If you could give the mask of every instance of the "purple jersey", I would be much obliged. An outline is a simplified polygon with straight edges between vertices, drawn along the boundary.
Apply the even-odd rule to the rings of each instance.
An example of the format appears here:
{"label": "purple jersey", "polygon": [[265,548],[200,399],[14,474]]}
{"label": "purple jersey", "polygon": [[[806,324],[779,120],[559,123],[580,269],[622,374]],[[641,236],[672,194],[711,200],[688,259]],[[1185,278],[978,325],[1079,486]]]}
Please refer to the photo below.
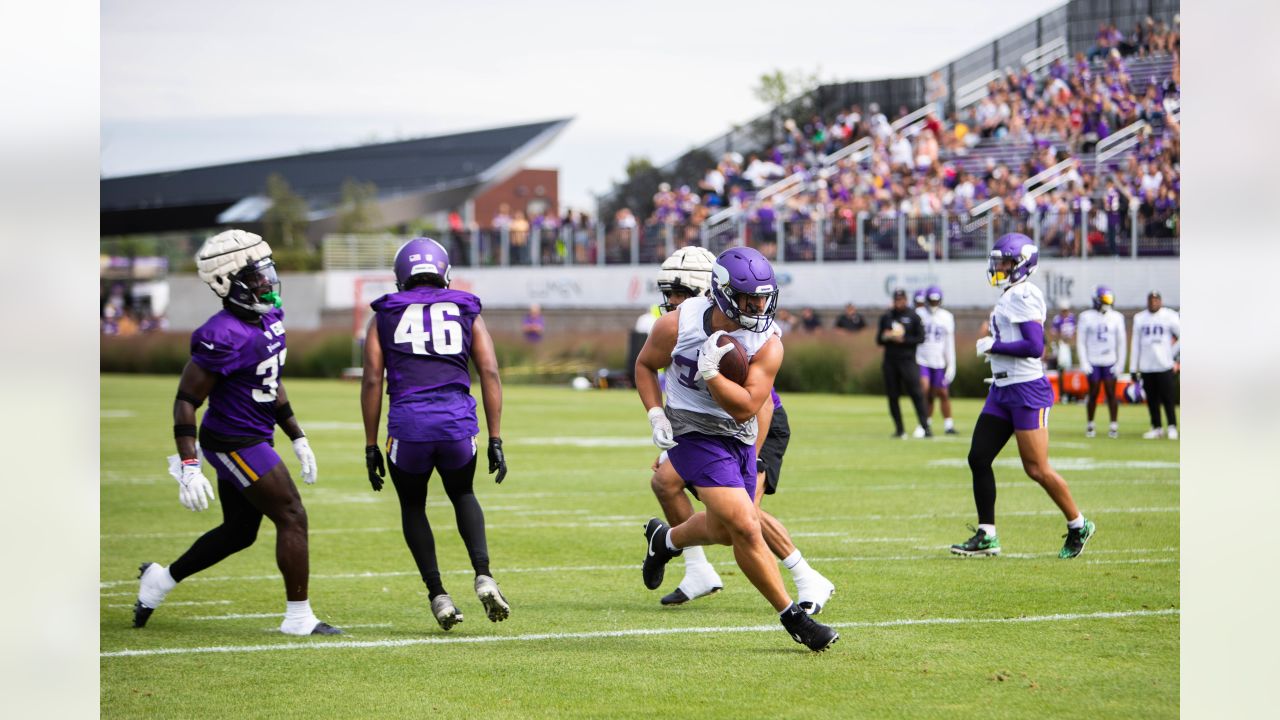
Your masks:
{"label": "purple jersey", "polygon": [[781,400],[775,388],[771,388],[770,396],[772,401],[773,407],[776,410],[782,406]]}
{"label": "purple jersey", "polygon": [[282,309],[273,309],[256,322],[245,322],[224,309],[213,316],[192,334],[190,346],[192,361],[205,370],[221,376],[208,398],[209,406],[203,417],[201,429],[227,436],[260,438],[269,441],[274,438],[275,408],[280,373],[284,364],[286,352]]}
{"label": "purple jersey", "polygon": [[1076,316],[1072,313],[1068,313],[1065,317],[1059,314],[1054,317],[1052,321],[1052,327],[1064,341],[1073,341],[1076,333]]}
{"label": "purple jersey", "polygon": [[387,432],[394,438],[418,443],[472,437],[478,433],[475,401],[470,392],[470,362],[474,323],[481,311],[481,302],[476,296],[462,291],[420,286],[409,290],[384,295],[372,303],[385,364],[390,402]]}

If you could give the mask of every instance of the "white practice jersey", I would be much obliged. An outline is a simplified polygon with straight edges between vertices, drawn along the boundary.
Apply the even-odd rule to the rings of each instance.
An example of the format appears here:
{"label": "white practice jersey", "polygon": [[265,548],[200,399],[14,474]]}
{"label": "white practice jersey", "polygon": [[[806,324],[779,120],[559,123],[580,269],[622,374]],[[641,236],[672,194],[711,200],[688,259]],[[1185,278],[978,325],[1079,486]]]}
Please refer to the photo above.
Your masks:
{"label": "white practice jersey", "polygon": [[[1014,342],[1024,339],[1018,324],[1026,322],[1044,323],[1046,316],[1046,307],[1042,291],[1030,282],[1025,280],[1009,287],[1002,293],[989,319],[991,331],[998,342]],[[1045,376],[1040,357],[1027,358],[991,353],[990,358],[995,386],[1004,386],[1034,380]]]}
{"label": "white practice jersey", "polygon": [[1114,366],[1118,372],[1123,369],[1126,355],[1126,329],[1123,315],[1115,310],[1101,311],[1089,309],[1080,313],[1077,324],[1077,350],[1082,361],[1087,362],[1090,366],[1103,367]]}
{"label": "white practice jersey", "polygon": [[1176,311],[1163,307],[1154,314],[1145,309],[1134,315],[1130,351],[1129,372],[1161,372],[1171,370],[1179,354],[1179,347],[1174,338],[1180,339],[1180,317]]}
{"label": "white practice jersey", "polygon": [[[667,413],[676,436],[689,432],[735,437],[745,444],[755,444],[757,425],[754,416],[745,423],[739,424],[715,402],[698,369],[698,361],[701,347],[709,336],[712,301],[704,296],[683,301],[675,311],[679,313],[678,334],[666,383],[666,399]],[[728,333],[742,343],[750,360],[769,339],[778,333],[774,324],[763,334],[742,329]]]}
{"label": "white practice jersey", "polygon": [[955,323],[953,314],[940,307],[935,309],[927,309],[921,314],[924,330],[924,341],[917,346],[916,355],[917,364],[923,367],[942,369],[955,366]]}

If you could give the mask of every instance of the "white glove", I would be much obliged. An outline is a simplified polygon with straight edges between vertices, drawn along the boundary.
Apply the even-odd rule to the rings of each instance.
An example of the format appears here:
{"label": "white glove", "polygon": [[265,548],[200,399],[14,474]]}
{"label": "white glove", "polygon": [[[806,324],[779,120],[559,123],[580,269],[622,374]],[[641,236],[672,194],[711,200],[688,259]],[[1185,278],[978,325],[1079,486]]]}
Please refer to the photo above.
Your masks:
{"label": "white glove", "polygon": [[976,341],[976,352],[978,357],[985,357],[990,351],[995,342],[994,336],[984,336]]}
{"label": "white glove", "polygon": [[720,374],[719,365],[721,358],[733,348],[733,344],[727,344],[723,346],[717,346],[718,337],[727,334],[723,331],[716,331],[710,335],[701,347],[698,363],[698,368],[704,381],[708,381]]}
{"label": "white glove", "polygon": [[1092,374],[1093,367],[1086,362],[1082,361],[1080,369],[1086,375]]}
{"label": "white glove", "polygon": [[956,369],[954,365],[949,365],[946,369],[944,373],[944,380],[948,386],[952,385],[954,381],[956,373]]}
{"label": "white glove", "polygon": [[648,416],[652,429],[652,438],[655,445],[664,451],[676,446],[671,424],[661,407],[654,407],[648,411]]}
{"label": "white glove", "polygon": [[317,466],[314,454],[309,446],[306,436],[295,439],[292,444],[295,454],[301,465],[301,472],[303,481],[307,484],[315,484],[317,477]]}
{"label": "white glove", "polygon": [[207,509],[209,505],[209,501],[215,499],[212,485],[202,473],[198,447],[197,449],[198,457],[192,461],[183,463],[177,454],[168,456],[169,472],[179,484],[179,499],[183,506],[192,511],[201,511]]}

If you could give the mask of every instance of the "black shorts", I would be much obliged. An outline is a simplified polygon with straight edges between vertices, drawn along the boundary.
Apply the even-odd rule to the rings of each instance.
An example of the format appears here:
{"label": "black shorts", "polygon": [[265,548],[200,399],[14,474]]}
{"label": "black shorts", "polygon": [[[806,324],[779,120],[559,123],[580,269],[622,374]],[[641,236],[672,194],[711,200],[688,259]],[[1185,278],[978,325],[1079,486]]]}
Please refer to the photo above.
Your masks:
{"label": "black shorts", "polygon": [[772,422],[757,458],[757,471],[763,470],[765,474],[765,494],[772,494],[776,493],[782,467],[783,458],[789,442],[790,432],[789,423],[785,409],[779,405],[774,411]]}

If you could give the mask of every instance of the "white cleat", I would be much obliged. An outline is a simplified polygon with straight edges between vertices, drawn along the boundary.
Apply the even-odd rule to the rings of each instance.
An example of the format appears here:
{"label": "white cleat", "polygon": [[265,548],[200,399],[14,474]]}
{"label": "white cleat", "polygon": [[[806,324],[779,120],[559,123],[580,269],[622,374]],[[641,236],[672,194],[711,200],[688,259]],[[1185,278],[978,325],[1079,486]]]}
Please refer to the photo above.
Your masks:
{"label": "white cleat", "polygon": [[501,622],[509,617],[510,609],[509,605],[502,594],[497,583],[492,577],[485,575],[477,575],[475,582],[475,592],[485,609],[488,619],[492,622]]}
{"label": "white cleat", "polygon": [[680,605],[704,597],[714,595],[723,589],[723,582],[711,565],[707,564],[691,567],[686,566],[686,573],[676,589],[661,598],[660,603],[664,605]]}
{"label": "white cleat", "polygon": [[1096,431],[1094,423],[1088,423],[1086,427],[1085,436],[1087,438],[1092,438],[1096,437]]}
{"label": "white cleat", "polygon": [[925,430],[922,426],[918,426],[912,433],[912,437],[916,439],[923,439],[926,435]]}
{"label": "white cleat", "polygon": [[1163,428],[1153,428],[1142,435],[1143,439],[1159,439],[1164,437],[1164,432]]}
{"label": "white cleat", "polygon": [[794,579],[796,584],[798,597],[797,604],[810,615],[819,615],[835,591],[835,585],[815,570],[800,577]]}
{"label": "white cleat", "polygon": [[1176,426],[1171,425],[1168,429],[1166,437],[1169,439],[1174,440],[1178,439],[1179,436],[1178,431]]}

